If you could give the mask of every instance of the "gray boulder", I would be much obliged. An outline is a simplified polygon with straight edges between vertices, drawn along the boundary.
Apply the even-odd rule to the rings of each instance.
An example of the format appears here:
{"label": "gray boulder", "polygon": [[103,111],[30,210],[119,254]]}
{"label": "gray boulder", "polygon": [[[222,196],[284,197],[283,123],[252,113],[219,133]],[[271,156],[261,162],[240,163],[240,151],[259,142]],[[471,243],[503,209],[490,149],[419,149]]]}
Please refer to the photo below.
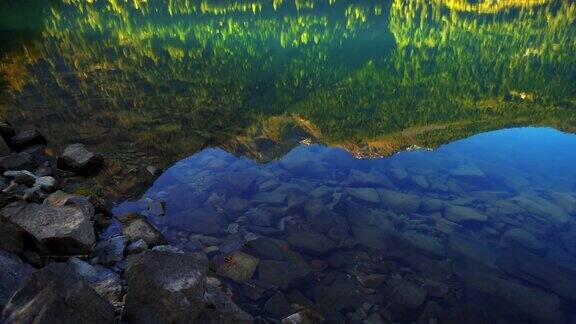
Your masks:
{"label": "gray boulder", "polygon": [[400,278],[392,278],[385,290],[390,302],[389,308],[398,320],[412,321],[417,319],[419,314],[418,310],[422,308],[426,299],[426,291],[421,287],[415,284]]}
{"label": "gray boulder", "polygon": [[222,276],[227,277],[237,282],[242,283],[251,279],[254,274],[259,263],[259,259],[255,257],[245,253],[239,251],[235,251],[226,257],[226,261],[221,264],[218,268],[218,274]]}
{"label": "gray boulder", "polygon": [[123,259],[125,247],[129,239],[127,236],[120,235],[97,243],[93,250],[92,257],[97,257],[100,264],[108,266],[112,266]]}
{"label": "gray boulder", "polygon": [[208,269],[207,259],[203,255],[188,253],[178,253],[159,251],[146,251],[139,254],[129,256],[126,274],[128,285],[125,306],[126,320],[136,323],[194,323],[204,310],[205,306],[204,296],[205,290],[206,273]]}
{"label": "gray boulder", "polygon": [[420,207],[421,199],[417,196],[396,191],[382,189],[378,191],[384,205],[385,205],[395,212],[400,213],[408,214],[416,212]]}
{"label": "gray boulder", "polygon": [[320,233],[312,231],[295,231],[288,234],[287,239],[288,243],[297,250],[301,250],[305,253],[313,255],[322,255],[327,253],[333,250],[337,247],[336,243],[324,235]]}
{"label": "gray boulder", "polygon": [[34,270],[31,266],[22,262],[16,255],[0,249],[0,313],[7,302],[20,285]]}
{"label": "gray boulder", "polygon": [[11,154],[0,158],[0,171],[4,172],[5,171],[15,170],[17,171],[22,170],[33,171],[38,165],[28,157],[24,156],[20,154]]}
{"label": "gray boulder", "polygon": [[139,241],[137,240],[143,239],[147,243],[148,247],[152,247],[160,245],[166,245],[167,241],[163,234],[143,216],[138,215],[134,214],[129,215],[120,217],[119,220],[123,223],[122,234],[129,237],[130,242]]}
{"label": "gray boulder", "polygon": [[460,224],[475,224],[487,222],[488,216],[472,208],[454,205],[447,205],[445,211],[445,218],[453,222]]}
{"label": "gray boulder", "polygon": [[199,322],[203,323],[226,324],[232,324],[253,323],[254,319],[251,315],[245,312],[232,301],[232,292],[217,279],[212,277],[206,277],[206,291],[204,297],[207,305],[206,309]]}
{"label": "gray boulder", "polygon": [[62,155],[57,160],[57,167],[60,169],[77,173],[86,174],[92,173],[97,171],[104,165],[104,160],[102,156],[93,153],[87,149],[83,144],[78,143],[67,146]]}
{"label": "gray boulder", "polygon": [[45,204],[40,204],[20,202],[15,202],[0,210],[0,227],[3,227],[3,234],[0,238],[0,247],[13,248],[23,245],[25,241],[33,241],[40,253],[49,253],[59,255],[66,255],[89,254],[95,241],[95,232],[90,216],[85,214],[82,209],[70,206],[63,206],[57,207]]}
{"label": "gray boulder", "polygon": [[74,257],[69,259],[67,263],[74,268],[77,274],[81,276],[98,294],[112,303],[119,303],[122,299],[122,282],[119,274],[109,269],[99,265],[92,265],[79,259]]}
{"label": "gray boulder", "polygon": [[38,145],[43,145],[47,144],[47,139],[37,130],[33,129],[31,130],[22,130],[15,133],[17,134],[11,138],[10,142],[12,147],[17,150],[21,150],[29,146]]}
{"label": "gray boulder", "polygon": [[53,263],[29,276],[15,293],[6,306],[2,315],[1,323],[51,323],[100,323],[107,324],[115,322],[114,309],[110,303],[95,292],[74,270],[70,265],[61,263]]}
{"label": "gray boulder", "polygon": [[515,228],[507,231],[503,234],[500,241],[500,245],[504,247],[516,247],[525,249],[532,252],[541,254],[545,252],[546,248],[545,244],[538,240],[534,235],[527,231],[519,228]]}

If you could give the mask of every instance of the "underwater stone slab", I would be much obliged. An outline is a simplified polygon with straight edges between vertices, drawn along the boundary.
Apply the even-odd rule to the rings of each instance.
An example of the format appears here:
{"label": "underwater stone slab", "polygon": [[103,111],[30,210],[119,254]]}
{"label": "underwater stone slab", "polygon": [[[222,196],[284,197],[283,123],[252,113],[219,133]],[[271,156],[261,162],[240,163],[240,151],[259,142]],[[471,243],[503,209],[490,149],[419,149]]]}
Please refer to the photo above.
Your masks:
{"label": "underwater stone slab", "polygon": [[150,247],[158,246],[167,244],[167,241],[163,234],[154,226],[143,216],[134,214],[122,216],[119,220],[123,223],[122,234],[130,238],[130,242],[139,241],[137,240],[143,239],[147,244]]}
{"label": "underwater stone slab", "polygon": [[312,255],[322,255],[327,253],[331,251],[337,247],[335,242],[331,240],[324,235],[320,233],[312,231],[295,231],[297,232],[292,232],[287,236],[287,240],[290,245],[296,249]]}
{"label": "underwater stone slab", "polygon": [[255,257],[245,253],[238,251],[236,251],[227,256],[226,260],[218,267],[217,273],[222,276],[227,277],[237,282],[242,283],[251,279],[253,276],[259,263],[259,259]]}
{"label": "underwater stone slab", "polygon": [[423,288],[401,278],[394,278],[389,281],[389,286],[386,287],[386,294],[390,301],[390,309],[395,318],[399,320],[409,321],[417,319],[419,314],[417,310],[422,307],[426,299],[426,292]]}
{"label": "underwater stone slab", "polygon": [[301,279],[305,277],[310,273],[310,269],[301,265],[290,262],[271,260],[261,260],[258,269],[258,279],[281,289],[285,290],[293,286]]}
{"label": "underwater stone slab", "polygon": [[554,224],[559,227],[563,226],[569,221],[570,217],[564,210],[556,205],[545,199],[532,195],[522,195],[524,196],[519,196],[512,199],[513,202],[526,209],[528,212],[541,217],[547,220],[550,220]]}
{"label": "underwater stone slab", "polygon": [[380,202],[380,198],[377,191],[373,188],[347,188],[346,191],[350,196],[361,201],[367,202],[371,203],[376,204]]}
{"label": "underwater stone slab", "polygon": [[532,234],[525,230],[519,228],[515,228],[507,231],[503,234],[500,241],[500,245],[506,247],[518,247],[526,249],[532,252],[541,254],[545,252],[546,246]]}
{"label": "underwater stone slab", "polygon": [[488,216],[472,208],[454,205],[447,205],[445,211],[445,217],[449,220],[456,223],[463,224],[467,224],[482,223],[488,221]]}
{"label": "underwater stone slab", "polygon": [[402,233],[399,238],[402,243],[432,258],[443,258],[446,252],[444,247],[437,238],[414,231],[407,231],[409,232]]}
{"label": "underwater stone slab", "polygon": [[404,193],[396,191],[383,189],[379,189],[378,192],[383,203],[388,207],[394,211],[398,213],[403,213],[408,214],[416,212],[420,207],[421,200],[419,196]]}

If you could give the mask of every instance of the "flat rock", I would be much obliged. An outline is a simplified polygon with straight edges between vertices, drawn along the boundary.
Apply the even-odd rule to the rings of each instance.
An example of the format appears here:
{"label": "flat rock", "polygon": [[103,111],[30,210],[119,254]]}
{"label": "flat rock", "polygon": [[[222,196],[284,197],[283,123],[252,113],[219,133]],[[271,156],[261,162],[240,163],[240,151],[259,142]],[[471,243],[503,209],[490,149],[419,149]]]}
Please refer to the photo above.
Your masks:
{"label": "flat rock", "polygon": [[264,310],[268,313],[275,318],[281,319],[288,315],[292,313],[292,309],[288,301],[284,295],[281,291],[278,291],[268,299],[264,305]]}
{"label": "flat rock", "polygon": [[259,280],[275,286],[281,289],[285,290],[294,285],[301,279],[305,277],[310,273],[310,269],[299,264],[284,261],[266,260],[261,260],[258,269],[258,278]]}
{"label": "flat rock", "polygon": [[408,214],[416,212],[420,208],[421,200],[418,196],[414,195],[391,190],[381,189],[378,192],[383,203],[395,212],[400,213]]}
{"label": "flat rock", "polygon": [[530,213],[538,216],[546,220],[548,220],[558,227],[563,227],[570,219],[570,215],[562,208],[557,205],[552,203],[546,199],[533,195],[524,195],[510,199]]}
{"label": "flat rock", "polygon": [[380,198],[377,191],[373,188],[347,188],[346,191],[350,196],[360,201],[376,204],[380,203]]}
{"label": "flat rock", "polygon": [[236,251],[227,256],[226,260],[218,267],[217,273],[222,276],[230,278],[235,281],[241,283],[245,282],[251,279],[253,276],[259,263],[259,259],[255,257],[245,253],[238,251]]}
{"label": "flat rock", "polygon": [[7,302],[20,285],[34,270],[31,266],[22,262],[16,255],[0,249],[0,313]]}
{"label": "flat rock", "polygon": [[57,160],[57,167],[60,169],[77,173],[86,174],[93,173],[100,170],[99,169],[104,165],[104,160],[102,156],[93,153],[87,149],[83,144],[77,143],[78,144],[73,144],[66,147],[62,155]]}
{"label": "flat rock", "polygon": [[297,250],[301,250],[305,253],[313,255],[322,255],[327,253],[333,250],[337,247],[336,243],[324,235],[320,233],[312,231],[297,231],[288,234],[287,239],[288,243]]}
{"label": "flat rock", "polygon": [[542,253],[546,251],[546,246],[532,234],[525,230],[519,228],[515,228],[507,231],[503,234],[500,241],[500,245],[506,247],[517,247],[522,248],[535,253]]}
{"label": "flat rock", "polygon": [[427,256],[433,258],[441,258],[445,257],[446,252],[444,247],[437,238],[429,235],[424,234],[414,231],[409,231],[404,233],[400,236],[400,240],[406,245]]}
{"label": "flat rock", "polygon": [[204,299],[206,275],[208,268],[207,259],[203,256],[197,254],[154,251],[146,251],[139,254],[129,256],[126,274],[128,285],[125,304],[125,311],[126,319],[135,323],[192,323],[199,318],[205,307]]}
{"label": "flat rock", "polygon": [[474,224],[486,222],[488,220],[488,216],[472,208],[454,205],[447,205],[445,211],[445,218],[453,222],[460,224]]}
{"label": "flat rock", "polygon": [[464,165],[460,165],[454,169],[453,169],[449,172],[452,176],[456,177],[465,178],[481,178],[485,177],[485,174],[481,169],[474,165],[468,164]]}
{"label": "flat rock", "polygon": [[245,312],[233,302],[231,291],[218,279],[211,277],[207,277],[206,282],[206,291],[204,296],[207,306],[199,322],[204,323],[212,323],[216,324],[225,323],[247,323],[254,323],[254,318],[249,314]]}
{"label": "flat rock", "polygon": [[144,217],[139,215],[135,215],[134,217],[123,223],[122,234],[129,237],[130,243],[141,239],[145,241],[149,247],[167,244],[167,241],[163,234],[155,227]]}
{"label": "flat rock", "polygon": [[82,209],[69,206],[63,206],[57,207],[45,204],[40,204],[17,202],[9,205],[0,210],[0,224],[6,224],[7,233],[0,238],[0,247],[7,241],[12,241],[32,239],[38,249],[42,253],[48,253],[62,255],[89,254],[96,239],[93,224],[89,216],[84,213]]}
{"label": "flat rock", "polygon": [[30,275],[11,298],[4,310],[1,323],[98,323],[107,324],[115,322],[114,310],[113,306],[90,287],[75,271],[70,265],[62,263],[53,263]]}

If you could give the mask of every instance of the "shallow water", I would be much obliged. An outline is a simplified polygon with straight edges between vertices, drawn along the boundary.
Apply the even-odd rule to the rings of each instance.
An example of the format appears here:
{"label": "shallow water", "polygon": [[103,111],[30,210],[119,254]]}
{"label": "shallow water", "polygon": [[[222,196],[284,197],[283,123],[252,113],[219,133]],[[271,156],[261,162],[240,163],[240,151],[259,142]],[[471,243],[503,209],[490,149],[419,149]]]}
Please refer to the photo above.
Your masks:
{"label": "shallow water", "polygon": [[[263,164],[216,149],[207,149],[178,162],[164,173],[138,202],[127,202],[117,207],[114,213],[138,212],[149,216],[167,236],[171,243],[187,251],[210,251],[214,271],[231,282],[239,305],[256,315],[279,318],[299,309],[304,301],[322,312],[329,322],[379,316],[399,321],[439,319],[443,322],[516,322],[563,323],[574,317],[576,294],[576,188],[576,136],[547,128],[520,128],[488,132],[443,146],[434,151],[420,150],[403,152],[387,158],[357,159],[345,150],[316,145],[299,146],[278,160]],[[249,279],[236,277],[248,257],[235,251],[241,251],[260,260],[255,272]],[[282,294],[276,295],[271,287],[279,287]]]}
{"label": "shallow water", "polygon": [[51,154],[69,143],[82,142],[106,157],[107,167],[92,184],[110,196],[123,197],[143,178],[138,171],[151,164],[169,167],[137,202],[126,202],[116,207],[115,214],[133,211],[148,215],[174,245],[188,251],[204,250],[212,257],[212,270],[233,286],[235,302],[257,316],[279,319],[304,307],[319,311],[327,322],[386,321],[440,323],[549,323],[576,322],[576,220],[576,141],[574,135],[576,115],[576,3],[560,0],[514,1],[415,0],[355,1],[258,1],[160,0],[154,1],[0,0],[0,116],[17,124],[37,127],[49,138]]}

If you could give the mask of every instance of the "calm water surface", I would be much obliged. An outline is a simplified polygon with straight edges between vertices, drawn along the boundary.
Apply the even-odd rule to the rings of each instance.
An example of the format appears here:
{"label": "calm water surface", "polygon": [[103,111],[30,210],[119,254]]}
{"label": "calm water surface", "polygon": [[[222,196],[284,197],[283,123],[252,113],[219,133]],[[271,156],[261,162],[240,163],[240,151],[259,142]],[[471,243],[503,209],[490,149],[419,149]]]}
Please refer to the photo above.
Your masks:
{"label": "calm water surface", "polygon": [[[72,142],[83,142],[107,156],[108,167],[95,182],[107,193],[122,194],[139,176],[135,170],[154,163],[168,168],[139,199],[118,205],[114,213],[137,212],[147,215],[167,236],[170,242],[183,250],[209,252],[213,272],[233,288],[235,301],[246,311],[272,322],[301,310],[328,323],[395,322],[444,323],[575,323],[576,315],[576,167],[576,89],[576,5],[571,1],[536,0],[524,1],[407,0],[381,1],[131,1],[27,0],[0,3],[0,115],[18,124],[39,127],[50,140],[54,151]],[[249,278],[239,276],[240,268],[257,265]]]}

